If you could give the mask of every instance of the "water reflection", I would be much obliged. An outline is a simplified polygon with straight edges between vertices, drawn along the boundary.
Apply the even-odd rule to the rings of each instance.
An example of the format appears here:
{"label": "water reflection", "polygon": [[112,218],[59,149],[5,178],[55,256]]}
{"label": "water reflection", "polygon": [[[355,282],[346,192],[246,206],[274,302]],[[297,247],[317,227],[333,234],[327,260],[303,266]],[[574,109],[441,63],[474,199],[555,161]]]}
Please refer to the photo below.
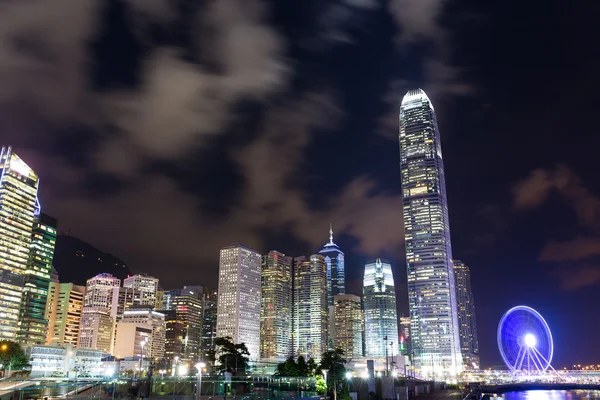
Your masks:
{"label": "water reflection", "polygon": [[532,390],[528,391],[508,392],[498,397],[498,400],[560,400],[567,399],[565,400],[594,399],[600,399],[600,391],[576,390],[569,391],[561,390]]}

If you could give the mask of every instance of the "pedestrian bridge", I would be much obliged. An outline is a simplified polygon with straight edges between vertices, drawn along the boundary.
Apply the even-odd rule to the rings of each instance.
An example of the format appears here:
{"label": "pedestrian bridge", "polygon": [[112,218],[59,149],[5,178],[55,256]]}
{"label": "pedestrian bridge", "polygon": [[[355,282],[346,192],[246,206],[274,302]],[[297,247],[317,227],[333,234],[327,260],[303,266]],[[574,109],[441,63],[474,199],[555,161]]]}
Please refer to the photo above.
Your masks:
{"label": "pedestrian bridge", "polygon": [[507,370],[480,370],[478,371],[465,371],[461,376],[461,381],[466,382],[479,382],[483,384],[495,385],[520,384],[534,384],[538,383],[542,384],[577,384],[600,385],[600,371],[596,370],[568,370],[548,371],[541,373],[514,372]]}

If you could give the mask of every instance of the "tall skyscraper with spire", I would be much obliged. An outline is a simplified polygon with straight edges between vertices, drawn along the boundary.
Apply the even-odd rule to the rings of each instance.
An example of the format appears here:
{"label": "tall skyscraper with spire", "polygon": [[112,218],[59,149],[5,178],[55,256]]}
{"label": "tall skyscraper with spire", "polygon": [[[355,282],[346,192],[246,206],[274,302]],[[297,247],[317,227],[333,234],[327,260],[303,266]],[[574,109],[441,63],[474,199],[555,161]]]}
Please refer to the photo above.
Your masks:
{"label": "tall skyscraper with spire", "polygon": [[411,332],[412,353],[415,367],[424,376],[432,374],[455,374],[462,369],[454,278],[445,180],[440,138],[433,104],[422,89],[411,90],[404,96],[400,108],[399,123],[400,161],[403,198],[403,210]]}
{"label": "tall skyscraper with spire", "polygon": [[332,224],[330,224],[329,237],[329,241],[319,252],[319,254],[323,255],[326,264],[327,278],[327,290],[328,306],[333,306],[333,296],[341,294],[345,294],[345,277],[344,254],[340,249],[333,241],[333,231]]}

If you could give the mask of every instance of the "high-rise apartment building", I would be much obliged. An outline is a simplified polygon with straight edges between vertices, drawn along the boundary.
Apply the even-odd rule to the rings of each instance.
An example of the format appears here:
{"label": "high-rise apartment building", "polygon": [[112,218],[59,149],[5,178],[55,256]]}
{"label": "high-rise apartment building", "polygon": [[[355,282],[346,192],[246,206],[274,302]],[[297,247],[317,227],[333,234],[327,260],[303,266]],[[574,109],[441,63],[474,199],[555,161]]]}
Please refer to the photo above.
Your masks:
{"label": "high-rise apartment building", "polygon": [[120,288],[121,280],[109,274],[101,273],[87,280],[86,285],[86,289],[84,297],[84,313],[86,308],[87,309],[103,310],[109,312],[111,312],[116,302],[113,293],[115,288]]}
{"label": "high-rise apartment building", "polygon": [[217,306],[218,294],[217,290],[209,290],[207,289],[204,294],[203,303],[202,332],[202,351],[201,349],[202,359],[207,360],[209,356],[209,352],[213,349],[213,342],[216,337],[217,317]]}
{"label": "high-rise apartment building", "polygon": [[17,331],[17,341],[22,344],[41,344],[45,342],[47,334],[48,322],[45,316],[49,284],[57,232],[57,220],[40,212],[38,207],[33,228],[29,260],[24,276],[24,286]]}
{"label": "high-rise apartment building", "polygon": [[114,320],[107,311],[97,310],[84,310],[81,318],[77,347],[82,348],[86,348],[100,350],[104,353],[108,354],[112,354],[113,350],[113,342],[115,327]]}
{"label": "high-rise apartment building", "polygon": [[[203,359],[202,347],[203,325],[203,313],[204,309],[203,294],[204,289],[200,286],[185,286],[182,288],[165,291],[163,298],[163,307],[167,310],[175,311],[175,315],[170,313],[166,316],[166,320],[168,337],[165,346],[167,353],[172,353],[182,359],[190,361],[194,361]],[[165,313],[164,309],[159,312]],[[182,330],[180,333],[180,326]]]}
{"label": "high-rise apartment building", "polygon": [[83,307],[83,298],[86,287],[65,283],[51,282],[48,290],[49,291],[45,314],[45,318],[48,322],[47,332],[45,344],[64,344],[77,345],[78,341],[81,318]]}
{"label": "high-rise apartment building", "polygon": [[343,349],[346,359],[355,359],[363,356],[363,340],[364,324],[363,313],[361,305],[361,298],[355,295],[348,294],[344,295],[338,295],[334,296],[334,322],[335,328],[334,347]]}
{"label": "high-rise apartment building", "polygon": [[174,310],[161,310],[160,312],[165,315],[165,358],[169,360],[173,360],[177,357],[181,359],[184,352],[185,326],[183,321],[178,317],[182,317]]}
{"label": "high-rise apartment building", "polygon": [[17,335],[18,323],[26,272],[30,261],[32,235],[36,211],[40,209],[37,194],[39,183],[38,175],[20,158],[12,151],[11,147],[3,147],[0,151],[0,316],[0,340],[15,340]]}
{"label": "high-rise apartment building", "polygon": [[162,359],[165,355],[166,326],[165,321],[165,314],[147,308],[145,309],[132,309],[124,311],[119,323],[130,323],[135,324],[149,328],[152,331],[148,345],[144,352],[144,357],[149,357],[153,359]]}
{"label": "high-rise apartment building", "polygon": [[260,358],[260,307],[261,285],[261,270],[262,258],[260,254],[251,248],[241,245],[233,245],[220,250],[218,302],[217,321],[217,337],[231,337],[235,343],[245,343],[250,353],[250,360],[254,361]]}
{"label": "high-rise apartment building", "polygon": [[328,302],[328,306],[333,306],[333,296],[340,294],[345,294],[345,275],[344,254],[340,249],[333,241],[333,230],[330,224],[329,241],[319,252],[319,254],[323,255],[327,268],[327,280]]}
{"label": "high-rise apartment building", "polygon": [[440,137],[433,105],[425,93],[421,89],[409,91],[403,98],[400,108],[400,130],[399,134],[401,175],[403,198],[403,211],[408,281],[409,307],[411,318],[412,349],[415,368],[424,376],[434,373],[454,375],[462,369],[454,278],[445,179]]}
{"label": "high-rise apartment building", "polygon": [[116,321],[114,316],[117,305],[117,299],[114,294],[118,292],[121,280],[109,274],[99,274],[87,280],[78,341],[78,347],[82,347],[101,350],[105,353],[112,353],[114,342],[115,325]]}
{"label": "high-rise apartment building", "polygon": [[262,290],[260,314],[260,354],[262,359],[285,359],[291,355],[292,307],[292,258],[276,251],[271,251],[263,257],[261,281]]}
{"label": "high-rise apartment building", "polygon": [[460,338],[460,344],[464,366],[468,369],[479,369],[479,350],[475,311],[474,298],[471,287],[470,267],[460,260],[453,260],[454,273],[456,289],[456,297],[458,312],[458,318]]}
{"label": "high-rise apartment building", "polygon": [[306,359],[311,357],[319,361],[323,353],[327,350],[328,326],[327,274],[327,265],[322,254],[311,255],[310,259],[298,258],[295,264],[294,279],[294,354],[304,355]]}
{"label": "high-rise apartment building", "polygon": [[366,358],[384,358],[388,356],[398,355],[398,325],[395,288],[391,265],[378,258],[373,262],[366,264],[364,273],[363,294],[365,329],[365,344]]}
{"label": "high-rise apartment building", "polygon": [[410,336],[411,338],[410,329],[411,321],[410,317],[400,316],[400,346],[399,350],[401,355],[411,355]]}
{"label": "high-rise apartment building", "polygon": [[150,276],[145,274],[135,274],[135,275],[128,277],[123,280],[123,288],[132,289],[133,291],[133,306],[148,306],[155,307],[156,305],[159,279]]}

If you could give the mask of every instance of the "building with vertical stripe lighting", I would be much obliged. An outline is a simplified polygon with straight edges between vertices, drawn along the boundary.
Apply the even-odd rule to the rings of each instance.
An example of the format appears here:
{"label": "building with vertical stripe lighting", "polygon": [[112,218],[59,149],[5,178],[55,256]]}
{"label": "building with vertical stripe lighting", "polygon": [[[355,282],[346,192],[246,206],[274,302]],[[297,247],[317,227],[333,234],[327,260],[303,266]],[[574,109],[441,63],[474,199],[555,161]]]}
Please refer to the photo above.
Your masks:
{"label": "building with vertical stripe lighting", "polygon": [[271,251],[263,257],[261,278],[262,282],[261,307],[260,311],[261,335],[260,347],[261,359],[279,359],[283,360],[291,355],[292,307],[292,257],[288,257],[278,251]]}
{"label": "building with vertical stripe lighting", "polygon": [[403,200],[403,210],[409,303],[411,322],[411,344],[415,368],[424,376],[456,375],[462,369],[454,278],[445,179],[440,137],[434,107],[423,90],[409,90],[402,100],[399,118],[400,163]]}
{"label": "building with vertical stripe lighting", "polygon": [[29,263],[33,229],[36,216],[36,210],[40,209],[37,199],[39,180],[37,175],[18,155],[13,152],[11,147],[2,147],[0,154],[0,317],[0,340],[15,340],[17,335],[19,315],[25,281],[25,276]]}
{"label": "building with vertical stripe lighting", "polygon": [[231,337],[234,343],[245,343],[250,354],[249,358],[253,363],[260,358],[260,319],[261,273],[262,255],[251,248],[241,245],[233,245],[220,250],[219,274],[217,312],[217,337]]}
{"label": "building with vertical stripe lighting", "polygon": [[474,299],[471,287],[471,281],[470,268],[463,262],[459,260],[453,260],[456,290],[461,354],[462,352],[463,362],[465,369],[479,369],[479,350]]}

